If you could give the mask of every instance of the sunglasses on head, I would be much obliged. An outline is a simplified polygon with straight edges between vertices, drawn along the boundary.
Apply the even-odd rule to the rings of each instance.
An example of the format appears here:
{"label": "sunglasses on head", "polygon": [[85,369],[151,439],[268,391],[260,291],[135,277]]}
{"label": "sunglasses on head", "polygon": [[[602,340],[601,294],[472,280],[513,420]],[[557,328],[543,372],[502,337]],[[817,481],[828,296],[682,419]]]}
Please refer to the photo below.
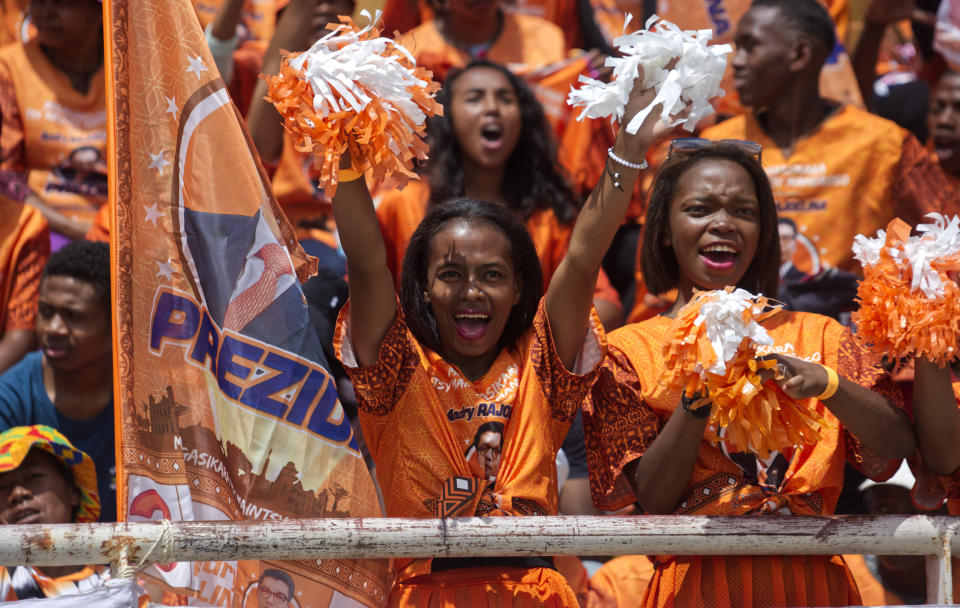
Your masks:
{"label": "sunglasses on head", "polygon": [[698,137],[691,137],[689,138],[678,138],[671,141],[667,155],[667,159],[678,157],[691,154],[696,151],[712,145],[719,144],[731,146],[747,154],[753,156],[759,163],[761,159],[762,145],[749,140],[731,139],[711,140]]}

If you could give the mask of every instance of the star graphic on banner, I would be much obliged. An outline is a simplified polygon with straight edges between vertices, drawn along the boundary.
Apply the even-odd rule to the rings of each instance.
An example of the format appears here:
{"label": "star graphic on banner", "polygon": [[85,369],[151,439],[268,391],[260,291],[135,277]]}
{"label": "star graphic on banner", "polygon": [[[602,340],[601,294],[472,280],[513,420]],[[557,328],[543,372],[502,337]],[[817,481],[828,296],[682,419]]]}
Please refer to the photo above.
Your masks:
{"label": "star graphic on banner", "polygon": [[208,67],[204,66],[200,57],[189,57],[189,61],[190,65],[185,71],[195,73],[198,78],[202,78],[202,72],[208,71]]}
{"label": "star graphic on banner", "polygon": [[156,262],[159,268],[158,272],[156,274],[157,278],[163,276],[166,280],[170,281],[174,270],[171,265],[171,260],[169,259],[165,262]]}
{"label": "star graphic on banner", "polygon": [[148,168],[157,168],[158,173],[162,173],[164,167],[171,164],[170,162],[165,160],[163,156],[164,154],[162,150],[158,154],[148,153],[151,159],[151,162]]}
{"label": "star graphic on banner", "polygon": [[145,221],[152,222],[155,227],[157,224],[157,220],[163,217],[163,213],[159,211],[157,207],[157,203],[152,204],[154,205],[149,206],[143,205],[146,212],[146,216]]}
{"label": "star graphic on banner", "polygon": [[165,113],[169,113],[174,115],[175,117],[179,110],[179,109],[176,103],[175,97],[168,97],[164,96],[167,106]]}

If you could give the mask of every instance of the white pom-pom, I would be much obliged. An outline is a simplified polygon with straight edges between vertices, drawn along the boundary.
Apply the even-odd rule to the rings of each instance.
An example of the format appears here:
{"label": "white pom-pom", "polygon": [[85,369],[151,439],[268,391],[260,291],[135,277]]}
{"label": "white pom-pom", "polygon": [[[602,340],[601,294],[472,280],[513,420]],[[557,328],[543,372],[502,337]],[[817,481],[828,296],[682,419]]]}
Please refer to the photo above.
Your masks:
{"label": "white pom-pom", "polygon": [[911,236],[903,246],[901,258],[912,270],[911,290],[921,290],[928,298],[935,299],[943,298],[944,293],[944,285],[939,271],[932,266],[940,259],[960,253],[960,218],[954,216],[948,221],[943,215],[936,213],[926,215],[935,223],[918,225],[916,229],[921,235]]}
{"label": "white pom-pom", "polygon": [[[717,361],[706,371],[715,374],[722,375],[726,373],[726,363],[734,358],[744,338],[748,338],[756,345],[772,345],[774,341],[765,328],[755,321],[753,317],[763,312],[763,307],[756,304],[754,295],[742,288],[731,291],[719,290],[709,295],[709,299],[702,304],[694,325],[704,324],[707,336],[717,357]],[[744,321],[744,311],[751,309],[748,322]]]}
{"label": "white pom-pom", "polygon": [[[628,117],[627,132],[635,134],[648,115],[657,107],[661,108],[660,119],[667,125],[683,124],[686,130],[692,132],[698,121],[715,112],[708,100],[725,92],[719,87],[726,65],[726,56],[732,49],[728,44],[707,46],[713,34],[710,30],[682,31],[677,26],[654,15],[647,21],[646,28],[614,39],[614,46],[623,56],[606,58],[605,66],[614,68],[611,82],[606,83],[580,76],[581,88],[571,90],[567,102],[571,106],[584,108],[577,119],[610,117],[611,122],[624,120],[625,108],[641,66],[644,72],[643,88],[655,88],[656,96],[652,102],[634,116]],[[689,115],[685,118],[674,120],[670,118],[689,106]],[[674,59],[677,63],[670,69],[666,68]]]}
{"label": "white pom-pom", "polygon": [[852,247],[854,258],[858,260],[864,268],[875,266],[880,260],[880,255],[886,240],[886,232],[882,229],[877,232],[877,236],[872,238],[859,234],[854,237],[854,243]]}

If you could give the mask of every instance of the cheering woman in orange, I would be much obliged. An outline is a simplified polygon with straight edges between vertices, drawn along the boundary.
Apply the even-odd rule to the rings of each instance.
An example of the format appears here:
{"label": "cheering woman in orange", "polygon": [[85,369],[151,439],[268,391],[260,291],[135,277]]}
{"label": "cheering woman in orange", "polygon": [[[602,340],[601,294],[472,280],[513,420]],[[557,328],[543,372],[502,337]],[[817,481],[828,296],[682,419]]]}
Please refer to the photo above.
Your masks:
{"label": "cheering woman in orange", "polygon": [[[577,218],[567,251],[544,295],[541,271],[534,244],[520,220],[505,206],[463,198],[432,206],[411,238],[404,258],[399,301],[395,293],[380,228],[364,180],[344,169],[332,204],[348,264],[350,299],[341,314],[334,345],[356,388],[363,431],[376,464],[388,517],[434,517],[555,514],[557,510],[556,454],[580,403],[593,382],[603,356],[604,334],[590,308],[601,259],[620,223],[645,152],[653,141],[658,120],[651,117],[634,136],[621,132],[610,155],[609,168]],[[547,558],[399,560],[391,605],[414,606],[528,605],[559,606],[577,605],[572,592]],[[483,446],[500,460],[493,471],[472,471],[464,455],[486,422],[502,422],[504,431]],[[633,95],[628,110],[630,116],[651,101],[653,90]]]}
{"label": "cheering woman in orange", "polygon": [[[730,285],[775,298],[778,279],[779,253],[776,207],[769,183],[759,160],[759,146],[748,142],[710,144],[704,140],[676,140],[652,190],[642,253],[643,274],[651,294],[678,288],[677,304],[664,314],[610,333],[607,358],[583,413],[594,503],[612,510],[636,502],[645,513],[712,515],[832,514],[841,488],[845,459],[872,478],[892,474],[901,458],[913,455],[916,443],[909,418],[897,407],[903,400],[874,358],[856,343],[847,328],[824,316],[783,311],[761,322],[774,341],[767,354],[777,358],[781,372],[774,381],[786,396],[798,400],[817,397],[811,406],[825,420],[817,443],[774,451],[766,458],[732,448],[721,429],[708,428],[709,407],[692,408],[690,400],[663,384],[666,369],[664,346],[672,341],[671,321],[697,290],[720,290]],[[857,589],[839,556],[657,556],[655,572],[642,603],[646,606],[845,606],[859,603]]]}

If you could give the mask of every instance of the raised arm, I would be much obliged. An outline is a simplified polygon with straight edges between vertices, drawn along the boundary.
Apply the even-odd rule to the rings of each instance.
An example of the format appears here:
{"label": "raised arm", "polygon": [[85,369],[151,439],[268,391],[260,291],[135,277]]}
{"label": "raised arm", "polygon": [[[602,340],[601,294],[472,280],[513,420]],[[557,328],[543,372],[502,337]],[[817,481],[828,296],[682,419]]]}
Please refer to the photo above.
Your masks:
{"label": "raised arm", "polygon": [[[306,50],[313,28],[313,12],[318,0],[291,0],[278,21],[274,35],[264,56],[262,72],[267,75],[273,75],[279,71],[281,63],[280,50],[295,51]],[[267,83],[261,79],[257,83],[253,93],[247,117],[247,126],[258,152],[265,163],[274,164],[278,161],[282,151],[284,134],[281,116],[270,103],[264,99],[267,93]]]}
{"label": "raised arm", "polygon": [[[836,392],[823,400],[824,404],[850,432],[867,446],[885,458],[904,458],[912,456],[916,448],[916,439],[912,425],[906,415],[898,409],[881,394],[863,387],[839,375]],[[827,371],[822,365],[787,356],[772,355],[781,365],[783,376],[775,381],[787,395],[795,399],[805,399],[821,395],[828,386],[830,379]]]}
{"label": "raised arm", "polygon": [[914,423],[921,456],[929,468],[940,475],[951,475],[960,468],[960,444],[957,440],[960,435],[960,413],[951,383],[950,366],[940,368],[937,364],[920,357],[915,357],[914,396]]}
{"label": "raised arm", "polygon": [[[607,161],[606,169],[579,214],[573,229],[568,250],[550,281],[545,298],[545,306],[559,357],[567,368],[571,369],[583,342],[601,261],[624,217],[639,171],[620,164],[611,157]],[[613,147],[614,155],[633,164],[641,164],[648,149],[666,129],[659,120],[660,110],[655,109],[635,135],[629,135],[622,123]],[[654,98],[654,90],[640,91],[634,89],[624,115],[631,118]]]}
{"label": "raised arm", "polygon": [[347,259],[350,306],[349,310],[352,343],[358,363],[362,366],[374,364],[378,359],[379,345],[396,316],[396,299],[393,280],[387,265],[387,255],[371,196],[363,178],[352,181],[340,183],[332,202],[339,237]]}

